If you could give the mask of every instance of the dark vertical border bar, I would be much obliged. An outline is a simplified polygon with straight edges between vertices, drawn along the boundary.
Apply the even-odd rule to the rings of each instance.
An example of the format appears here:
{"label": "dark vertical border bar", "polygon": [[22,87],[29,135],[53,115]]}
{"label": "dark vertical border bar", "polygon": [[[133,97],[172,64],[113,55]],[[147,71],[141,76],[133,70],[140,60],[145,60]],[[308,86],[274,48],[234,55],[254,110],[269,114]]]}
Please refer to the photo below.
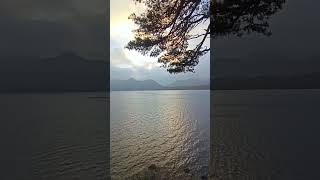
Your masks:
{"label": "dark vertical border bar", "polygon": [[[109,98],[110,84],[110,1],[104,0],[86,1],[30,1],[26,2],[14,0],[6,0],[0,3],[0,60],[0,140],[1,144],[0,153],[0,179],[34,180],[43,179],[81,179],[85,180],[96,179],[110,179],[110,103]],[[98,45],[102,49],[106,48],[101,55],[91,45]],[[80,49],[85,52],[75,52],[79,45],[83,45]],[[101,9],[94,5],[94,3],[101,5]],[[88,9],[94,14],[86,14]],[[96,9],[99,13],[98,18],[95,14]],[[89,36],[82,39],[80,35]],[[91,35],[86,30],[93,32]],[[92,6],[86,8],[88,4]],[[68,13],[60,13],[64,11]]]}
{"label": "dark vertical border bar", "polygon": [[106,179],[109,180],[111,179],[111,169],[110,165],[111,159],[111,155],[110,148],[111,150],[110,143],[110,131],[111,133],[110,126],[110,84],[110,62],[111,64],[110,55],[110,17],[111,19],[110,10],[110,2],[109,0],[105,0],[107,5],[107,11],[106,15],[107,23],[106,22],[108,32],[107,33],[106,38],[107,36],[106,43],[108,43],[107,53],[108,59],[106,74],[107,74],[107,79],[108,81],[106,87],[107,85],[107,95],[106,93],[107,99],[107,109],[106,107],[107,115],[107,121],[106,125],[107,133],[107,160]]}

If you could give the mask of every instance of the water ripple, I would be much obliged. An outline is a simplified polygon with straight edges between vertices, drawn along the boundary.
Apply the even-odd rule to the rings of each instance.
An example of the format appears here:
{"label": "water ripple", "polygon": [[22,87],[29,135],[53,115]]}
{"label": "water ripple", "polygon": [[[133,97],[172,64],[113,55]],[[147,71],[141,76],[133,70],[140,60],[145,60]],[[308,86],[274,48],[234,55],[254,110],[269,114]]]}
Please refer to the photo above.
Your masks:
{"label": "water ripple", "polygon": [[160,172],[168,179],[172,178],[175,179],[186,176],[188,168],[195,175],[206,175],[207,173],[209,154],[209,128],[204,128],[209,126],[209,92],[193,95],[189,93],[178,93],[170,94],[170,98],[165,98],[164,94],[148,93],[137,93],[119,92],[112,94],[111,99],[113,99],[111,106],[111,170],[113,179],[133,179],[138,178],[142,174],[148,174],[151,170],[147,168],[153,164],[157,167],[155,171]]}

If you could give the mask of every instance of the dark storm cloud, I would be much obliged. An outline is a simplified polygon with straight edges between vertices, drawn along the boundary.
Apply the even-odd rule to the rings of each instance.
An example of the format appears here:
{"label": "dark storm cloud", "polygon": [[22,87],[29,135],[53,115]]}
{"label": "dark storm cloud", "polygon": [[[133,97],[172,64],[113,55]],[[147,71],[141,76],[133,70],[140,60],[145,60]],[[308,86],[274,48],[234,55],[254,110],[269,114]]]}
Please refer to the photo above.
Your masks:
{"label": "dark storm cloud", "polygon": [[107,6],[107,1],[101,0],[92,0],[90,1],[80,0],[25,0],[2,0],[0,8],[2,15],[6,15],[25,18],[35,17],[40,18],[45,18],[49,19],[66,16],[74,16],[74,15],[78,16],[79,14],[83,16],[90,15],[97,15],[106,14]]}
{"label": "dark storm cloud", "polygon": [[80,55],[92,58],[102,58],[106,57],[107,46],[109,42],[106,41],[108,34],[107,24],[109,19],[107,16],[107,1],[99,0],[85,1],[81,0],[4,0],[0,2],[0,36],[1,40],[0,45],[0,55],[18,55],[49,56],[56,55],[64,51],[74,51]]}
{"label": "dark storm cloud", "polygon": [[[242,75],[247,76],[269,74],[290,74],[312,71],[316,71],[319,64],[316,60],[320,59],[319,43],[320,37],[320,26],[318,18],[320,14],[318,10],[320,3],[319,1],[305,0],[307,1],[293,0],[288,0],[283,10],[273,16],[270,21],[270,29],[273,34],[269,37],[265,37],[254,34],[242,38],[228,37],[221,38],[217,40],[213,40],[212,44],[214,51],[214,57],[216,62],[211,64],[217,76],[229,75],[230,76]],[[308,65],[309,63],[313,63],[313,65]]]}

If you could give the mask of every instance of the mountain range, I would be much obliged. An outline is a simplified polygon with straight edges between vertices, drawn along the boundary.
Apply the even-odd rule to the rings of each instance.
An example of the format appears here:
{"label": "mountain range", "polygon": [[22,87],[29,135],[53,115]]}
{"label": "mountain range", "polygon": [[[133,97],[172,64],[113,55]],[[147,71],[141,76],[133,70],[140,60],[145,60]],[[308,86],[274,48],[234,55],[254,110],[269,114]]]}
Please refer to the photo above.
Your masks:
{"label": "mountain range", "polygon": [[42,57],[20,56],[12,56],[0,57],[0,92],[54,92],[77,91],[107,91],[107,84],[109,77],[107,71],[109,67],[109,63],[102,60],[89,59],[89,60],[79,56],[71,52],[65,52],[53,57]]}
{"label": "mountain range", "polygon": [[211,77],[211,88],[221,90],[259,89],[320,89],[320,56],[311,54],[304,57],[299,57],[291,58],[279,55],[266,53],[265,56],[253,57],[229,57],[225,58],[221,57],[217,57],[210,63]]}
{"label": "mountain range", "polygon": [[320,89],[320,72],[313,72],[311,73],[304,73],[293,75],[273,76],[269,75],[252,77],[233,77],[213,78],[212,83],[212,88],[218,90],[230,90],[253,89]]}
{"label": "mountain range", "polygon": [[178,80],[166,86],[161,85],[155,81],[150,79],[148,80],[137,80],[133,78],[131,78],[127,80],[111,80],[110,83],[110,87],[112,91],[124,91],[145,90],[172,90],[199,89],[208,89],[210,88],[209,81],[202,81],[193,79],[187,80]]}
{"label": "mountain range", "polygon": [[186,87],[193,86],[191,87],[201,86],[205,86],[210,84],[210,80],[206,80],[192,79],[188,79],[184,80],[177,80],[172,83],[169,84],[168,87]]}
{"label": "mountain range", "polygon": [[[95,91],[108,91],[109,74],[108,71],[109,67],[109,63],[104,60],[88,59],[71,52],[66,52],[53,57],[12,56],[4,56],[0,57],[0,92],[61,92],[76,91],[80,92]],[[130,90],[160,90],[205,89],[209,89],[211,83],[211,88],[224,90],[233,89],[316,89],[320,89],[320,72],[318,72],[319,63],[316,61],[311,61],[312,69],[310,65],[293,74],[268,74],[260,75],[244,74],[240,71],[237,73],[232,70],[232,73],[226,69],[223,71],[217,67],[216,68],[210,82],[196,79],[178,80],[166,86],[160,84],[153,80],[144,80],[142,81],[131,78],[127,80],[110,80],[111,90],[117,91],[121,90],[125,91]]]}

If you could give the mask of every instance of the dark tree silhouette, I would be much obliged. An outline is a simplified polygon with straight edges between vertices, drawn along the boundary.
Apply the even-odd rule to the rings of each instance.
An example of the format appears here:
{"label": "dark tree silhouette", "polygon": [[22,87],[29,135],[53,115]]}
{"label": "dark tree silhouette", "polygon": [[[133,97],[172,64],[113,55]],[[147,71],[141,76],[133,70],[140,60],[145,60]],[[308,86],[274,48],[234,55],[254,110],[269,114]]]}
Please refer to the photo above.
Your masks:
{"label": "dark tree silhouette", "polygon": [[282,8],[285,0],[192,0],[133,0],[138,3],[144,3],[146,10],[142,14],[136,15],[135,13],[131,14],[129,18],[133,20],[136,25],[138,25],[138,29],[134,30],[135,38],[130,41],[126,47],[130,50],[136,50],[140,52],[144,55],[148,55],[154,57],[158,57],[158,62],[163,64],[167,71],[171,73],[194,71],[194,67],[199,63],[199,58],[210,51],[210,47],[205,46],[206,39],[229,35],[241,36],[244,34],[255,32],[265,35],[271,35],[269,28],[268,20],[271,16]]}

